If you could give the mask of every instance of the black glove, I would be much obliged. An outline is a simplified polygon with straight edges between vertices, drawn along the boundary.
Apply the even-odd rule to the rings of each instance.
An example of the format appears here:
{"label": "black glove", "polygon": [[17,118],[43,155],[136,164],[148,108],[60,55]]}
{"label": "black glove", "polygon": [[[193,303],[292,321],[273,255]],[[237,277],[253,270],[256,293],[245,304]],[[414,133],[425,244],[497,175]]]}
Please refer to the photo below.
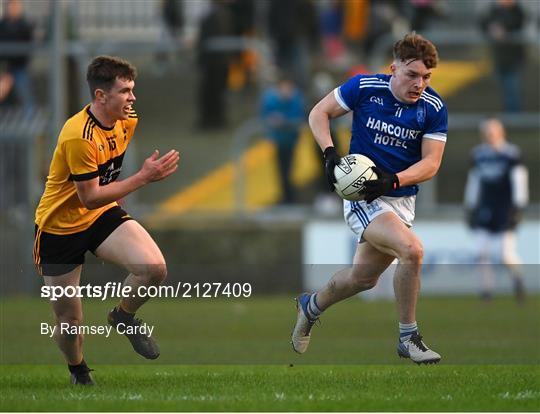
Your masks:
{"label": "black glove", "polygon": [[330,191],[334,191],[335,189],[334,183],[336,182],[334,171],[335,166],[339,164],[341,159],[337,153],[335,147],[329,145],[324,151],[324,163],[325,173]]}
{"label": "black glove", "polygon": [[368,204],[375,200],[377,198],[389,192],[397,189],[400,187],[399,180],[396,174],[386,172],[382,170],[377,167],[372,167],[372,170],[376,173],[378,178],[374,180],[369,180],[364,182],[365,190],[365,199]]}

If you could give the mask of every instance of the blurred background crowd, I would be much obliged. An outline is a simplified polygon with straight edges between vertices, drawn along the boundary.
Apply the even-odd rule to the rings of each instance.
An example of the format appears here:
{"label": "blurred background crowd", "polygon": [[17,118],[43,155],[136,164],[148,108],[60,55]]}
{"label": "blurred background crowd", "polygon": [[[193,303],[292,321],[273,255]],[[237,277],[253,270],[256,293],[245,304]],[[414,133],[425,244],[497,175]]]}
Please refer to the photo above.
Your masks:
{"label": "blurred background crowd", "polygon": [[[287,223],[319,218],[340,219],[339,199],[325,190],[320,155],[307,127],[307,114],[313,104],[353,74],[388,72],[393,42],[413,29],[437,44],[441,61],[431,84],[444,97],[449,109],[449,137],[442,169],[436,178],[422,186],[418,201],[419,217],[463,220],[462,204],[471,150],[480,141],[479,124],[487,117],[498,117],[507,129],[507,139],[521,148],[530,179],[530,202],[524,216],[537,221],[539,204],[540,126],[540,2],[531,0],[87,0],[0,0],[0,197],[3,257],[27,257],[18,252],[30,242],[34,207],[41,194],[57,135],[65,120],[90,101],[84,74],[91,58],[100,54],[118,55],[137,65],[136,108],[140,120],[134,142],[128,151],[124,174],[134,173],[155,147],[163,152],[173,147],[181,152],[181,166],[174,179],[143,189],[123,202],[151,229],[183,229],[201,218],[201,228],[213,221],[268,220]],[[344,117],[331,126],[340,153],[346,154],[351,119]]]}

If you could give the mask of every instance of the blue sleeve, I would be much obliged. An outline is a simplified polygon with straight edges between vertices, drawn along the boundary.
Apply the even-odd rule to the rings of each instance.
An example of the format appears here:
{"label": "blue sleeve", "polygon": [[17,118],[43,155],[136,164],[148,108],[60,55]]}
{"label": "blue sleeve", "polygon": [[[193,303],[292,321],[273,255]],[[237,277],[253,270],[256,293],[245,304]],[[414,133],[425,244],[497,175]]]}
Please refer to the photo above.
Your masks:
{"label": "blue sleeve", "polygon": [[433,110],[428,120],[423,136],[424,138],[433,139],[445,142],[447,138],[448,126],[448,116],[447,109],[444,104],[439,111]]}
{"label": "blue sleeve", "polygon": [[262,118],[266,118],[272,110],[272,97],[268,90],[263,95],[260,101],[260,105],[259,112],[260,110],[260,115]]}
{"label": "blue sleeve", "polygon": [[360,81],[361,75],[358,75],[351,78],[346,82],[334,90],[334,95],[337,101],[344,110],[350,111],[354,109],[357,105],[360,99]]}
{"label": "blue sleeve", "polygon": [[305,121],[306,115],[305,102],[303,96],[299,93],[297,96],[294,114],[293,118],[298,122],[301,123]]}

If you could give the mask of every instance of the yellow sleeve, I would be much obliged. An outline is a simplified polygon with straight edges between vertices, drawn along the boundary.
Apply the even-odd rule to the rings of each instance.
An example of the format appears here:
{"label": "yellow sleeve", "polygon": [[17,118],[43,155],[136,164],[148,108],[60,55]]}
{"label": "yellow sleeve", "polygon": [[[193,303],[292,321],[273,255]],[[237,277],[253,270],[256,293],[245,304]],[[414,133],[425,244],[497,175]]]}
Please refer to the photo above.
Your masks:
{"label": "yellow sleeve", "polygon": [[77,181],[83,181],[93,179],[99,175],[95,143],[92,141],[81,139],[72,139],[64,142],[64,149],[66,161],[70,172],[70,179]]}

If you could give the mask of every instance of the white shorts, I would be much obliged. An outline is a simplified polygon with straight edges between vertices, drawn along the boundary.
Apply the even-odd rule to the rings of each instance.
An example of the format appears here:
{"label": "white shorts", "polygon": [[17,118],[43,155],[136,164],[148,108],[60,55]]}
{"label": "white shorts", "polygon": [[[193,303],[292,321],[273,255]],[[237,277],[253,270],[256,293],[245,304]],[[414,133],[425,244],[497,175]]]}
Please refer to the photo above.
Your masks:
{"label": "white shorts", "polygon": [[376,217],[387,212],[393,212],[406,226],[411,227],[415,216],[415,203],[416,195],[411,196],[399,197],[393,197],[381,196],[368,205],[365,201],[353,202],[344,199],[344,218],[350,228],[358,237],[360,242],[364,241],[362,236],[369,223]]}

